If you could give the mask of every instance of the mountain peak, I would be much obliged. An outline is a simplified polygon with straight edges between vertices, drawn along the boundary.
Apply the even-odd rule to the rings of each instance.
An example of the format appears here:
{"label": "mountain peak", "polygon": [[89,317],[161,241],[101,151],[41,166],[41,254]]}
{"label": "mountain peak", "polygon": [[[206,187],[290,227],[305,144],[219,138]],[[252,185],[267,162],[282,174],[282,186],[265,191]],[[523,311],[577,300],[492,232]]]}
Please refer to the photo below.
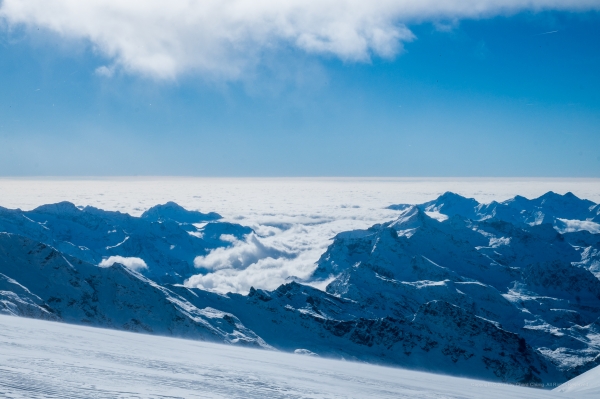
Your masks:
{"label": "mountain peak", "polygon": [[42,205],[34,209],[33,212],[39,213],[54,214],[52,215],[61,214],[76,214],[82,212],[79,208],[72,203],[67,201],[58,202],[58,203]]}
{"label": "mountain peak", "polygon": [[566,193],[561,195],[552,191],[548,191],[548,192],[539,197],[530,201],[537,203],[545,203],[548,201],[557,202],[561,204],[586,204],[583,206],[587,207],[595,205],[593,202],[585,199],[581,199],[571,192]]}
{"label": "mountain peak", "polygon": [[429,220],[435,220],[430,217],[422,210],[418,206],[413,206],[408,208],[394,221],[390,223],[388,227],[392,228],[396,230],[401,230],[414,229],[423,226]]}
{"label": "mountain peak", "polygon": [[[591,201],[579,198],[571,192],[560,194],[550,191],[535,199],[531,199],[518,195],[502,202],[493,201],[487,204],[480,203],[473,198],[467,198],[455,193],[447,191],[434,200],[421,204],[412,206],[408,205],[392,205],[387,208],[401,211],[400,218],[407,222],[409,216],[413,215],[415,207],[439,220],[435,215],[436,213],[450,217],[457,215],[463,218],[478,221],[489,219],[498,219],[518,224],[522,223],[532,225],[544,223],[554,224],[558,218],[571,220],[590,221],[597,223],[600,218],[600,206]],[[394,226],[401,223],[394,222]]]}
{"label": "mountain peak", "polygon": [[437,212],[449,216],[460,215],[469,219],[473,219],[477,217],[476,213],[476,209],[479,205],[478,201],[472,198],[468,198],[449,191],[441,195],[435,200],[421,205],[420,208],[430,212]]}
{"label": "mountain peak", "polygon": [[149,209],[142,214],[141,218],[147,219],[151,221],[165,221],[169,220],[181,223],[198,223],[217,220],[223,218],[219,214],[212,212],[207,214],[197,211],[190,211],[186,209],[174,202],[170,201],[161,205],[157,205]]}
{"label": "mountain peak", "polygon": [[469,200],[473,200],[472,198],[468,198],[456,193],[449,191],[447,191],[438,197],[438,200],[443,199],[453,199],[464,200],[468,199]]}

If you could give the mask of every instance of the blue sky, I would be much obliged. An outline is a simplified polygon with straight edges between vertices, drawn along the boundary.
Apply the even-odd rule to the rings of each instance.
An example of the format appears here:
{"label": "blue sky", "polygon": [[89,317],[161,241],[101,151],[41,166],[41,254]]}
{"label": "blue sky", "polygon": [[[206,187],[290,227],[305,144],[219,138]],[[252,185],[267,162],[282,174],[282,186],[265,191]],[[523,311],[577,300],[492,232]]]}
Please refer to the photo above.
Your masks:
{"label": "blue sky", "polygon": [[[205,67],[205,60],[179,59],[175,73],[152,70],[96,39],[62,31],[34,17],[24,22],[4,16],[0,28],[0,176],[51,175],[175,175],[220,176],[555,176],[600,177],[600,12],[583,10],[492,12],[482,16],[458,18],[414,18],[392,22],[403,29],[392,54],[373,45],[366,60],[360,50],[319,50],[280,39],[277,45],[248,54],[235,48],[225,55],[208,54],[217,66]],[[236,72],[218,73],[236,64]],[[204,47],[188,49],[201,55]],[[246,58],[241,62],[237,50]]]}

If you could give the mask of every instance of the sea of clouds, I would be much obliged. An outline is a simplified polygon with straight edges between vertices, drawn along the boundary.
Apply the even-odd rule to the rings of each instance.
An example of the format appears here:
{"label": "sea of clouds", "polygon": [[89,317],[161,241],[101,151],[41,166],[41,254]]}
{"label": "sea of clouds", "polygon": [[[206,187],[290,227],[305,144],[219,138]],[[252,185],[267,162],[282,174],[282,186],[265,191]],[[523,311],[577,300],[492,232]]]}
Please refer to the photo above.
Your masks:
{"label": "sea of clouds", "polygon": [[331,56],[350,62],[369,62],[373,57],[392,58],[402,52],[403,44],[416,38],[407,25],[413,23],[432,22],[441,30],[449,30],[461,19],[477,19],[528,11],[559,10],[582,11],[600,8],[598,0],[381,0],[375,1],[353,0],[204,0],[200,1],[178,0],[85,0],[2,0],[0,4],[0,26],[11,32],[25,29],[32,33],[42,28],[45,37],[53,36],[61,41],[82,42],[108,62],[96,69],[97,74],[109,77],[120,70],[159,79],[174,79],[183,74],[194,73],[213,79],[238,79],[264,61],[266,55],[290,48],[308,54]]}
{"label": "sea of clouds", "polygon": [[[40,205],[67,200],[81,206],[90,205],[104,209],[125,212],[137,216],[153,205],[174,201],[189,209],[218,212],[228,221],[249,226],[256,232],[242,241],[227,236],[233,245],[226,249],[221,248],[194,260],[200,274],[188,279],[187,285],[219,292],[248,292],[250,287],[272,289],[287,281],[306,279],[313,272],[316,262],[338,232],[364,228],[394,219],[400,212],[386,209],[390,204],[407,203],[417,204],[431,200],[446,191],[452,191],[485,202],[507,199],[517,194],[532,198],[551,190],[560,193],[571,191],[580,197],[600,202],[600,179],[464,179],[288,178],[162,178],[32,179],[0,179],[0,206],[28,210]],[[127,261],[137,268],[144,268],[143,259],[132,258]]]}

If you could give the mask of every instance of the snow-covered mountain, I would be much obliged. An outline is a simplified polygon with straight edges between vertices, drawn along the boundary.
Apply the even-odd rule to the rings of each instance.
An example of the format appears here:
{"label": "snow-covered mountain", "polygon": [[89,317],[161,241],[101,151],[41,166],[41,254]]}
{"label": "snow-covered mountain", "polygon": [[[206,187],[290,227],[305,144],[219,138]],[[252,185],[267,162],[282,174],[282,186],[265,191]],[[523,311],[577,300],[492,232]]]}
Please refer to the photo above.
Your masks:
{"label": "snow-covered mountain", "polygon": [[[507,222],[516,227],[522,227],[542,225],[552,225],[556,231],[563,234],[569,245],[578,252],[579,259],[576,265],[587,268],[600,279],[600,205],[588,200],[581,199],[569,192],[563,195],[550,192],[531,200],[520,196],[501,202],[494,201],[488,204],[482,204],[471,198],[466,198],[454,193],[446,192],[435,200],[415,206],[431,217],[441,220],[457,215],[465,219],[476,221],[494,220]],[[389,209],[405,210],[413,206],[406,204],[390,205]],[[533,251],[540,255],[541,251]]]}
{"label": "snow-covered mountain", "polygon": [[[0,312],[15,315],[249,345],[280,350],[402,366],[488,380],[527,383],[561,383],[600,364],[600,234],[580,227],[584,222],[593,227],[597,205],[570,195],[560,196],[550,193],[533,201],[519,197],[507,202],[484,205],[448,192],[436,200],[419,206],[399,205],[399,218],[370,228],[338,234],[316,265],[313,281],[330,281],[324,291],[293,281],[271,292],[253,288],[248,295],[220,294],[182,286],[183,277],[194,273],[192,258],[230,243],[223,234],[241,238],[252,231],[248,227],[211,221],[198,224],[200,220],[218,217],[187,211],[171,203],[150,209],[141,218],[87,207],[80,209],[68,203],[45,206],[29,212],[1,209],[0,218],[0,252]],[[147,267],[125,266],[118,264],[138,257]],[[579,228],[562,229],[557,221],[563,221]]]}
{"label": "snow-covered mountain", "polygon": [[[438,213],[448,216],[459,215],[465,218],[475,220],[493,219],[505,221],[518,225],[523,224],[536,225],[544,223],[549,223],[555,225],[559,231],[591,230],[593,232],[600,232],[600,205],[588,200],[578,198],[571,192],[561,195],[553,192],[549,192],[537,198],[531,200],[521,196],[516,196],[511,199],[501,202],[493,201],[488,204],[483,204],[471,198],[466,198],[451,192],[446,192],[435,200],[418,205],[417,207],[426,212]],[[390,205],[389,209],[403,210],[412,205],[406,204]]]}
{"label": "snow-covered mountain", "polygon": [[407,316],[417,313],[421,306],[435,300],[450,303],[521,337],[569,378],[600,363],[600,282],[598,272],[600,235],[585,230],[561,233],[551,223],[556,218],[592,217],[587,213],[597,205],[569,194],[562,196],[550,193],[531,201],[520,197],[494,206],[502,212],[488,212],[493,206],[487,206],[451,193],[446,193],[434,201],[418,206],[398,205],[403,212],[397,220],[365,230],[339,234],[318,263],[315,277],[336,276],[326,289],[328,293],[365,304],[380,316]]}
{"label": "snow-covered mountain", "polygon": [[141,216],[142,219],[146,219],[153,222],[174,221],[174,222],[191,224],[196,223],[200,223],[217,220],[223,218],[218,213],[212,212],[207,214],[196,211],[189,211],[174,202],[170,201],[162,205],[158,205],[151,208],[144,212]]}
{"label": "snow-covered mountain", "polygon": [[115,261],[127,262],[122,258],[136,258],[130,261],[140,273],[160,283],[179,283],[197,272],[192,264],[195,256],[206,255],[212,248],[231,246],[231,240],[220,240],[223,234],[232,235],[239,239],[252,232],[250,228],[235,224],[215,221],[221,217],[215,213],[204,214],[196,211],[189,211],[171,202],[164,205],[158,205],[148,210],[140,217],[134,217],[123,213],[106,211],[92,207],[79,208],[68,202],[41,206],[31,211],[12,210],[0,207],[0,231],[18,234],[49,245],[64,253],[93,264],[111,264]]}
{"label": "snow-covered mountain", "polygon": [[425,303],[408,317],[387,315],[382,317],[371,311],[371,304],[342,298],[294,282],[282,286],[271,292],[253,289],[247,297],[237,294],[219,295],[198,290],[181,287],[176,292],[197,306],[211,306],[239,315],[241,321],[264,339],[278,349],[289,351],[301,348],[323,356],[365,361],[378,364],[399,365],[416,369],[484,379],[528,383],[547,381],[563,381],[565,377],[519,336],[499,328],[492,322],[471,314],[466,310],[442,300],[435,300]]}
{"label": "snow-covered mountain", "polygon": [[116,263],[108,267],[99,267],[62,253],[47,245],[11,233],[0,233],[0,313],[114,328],[140,332],[187,337],[198,339],[242,344],[270,348],[263,340],[246,327],[233,315],[209,308],[198,308],[166,288],[120,264]]}

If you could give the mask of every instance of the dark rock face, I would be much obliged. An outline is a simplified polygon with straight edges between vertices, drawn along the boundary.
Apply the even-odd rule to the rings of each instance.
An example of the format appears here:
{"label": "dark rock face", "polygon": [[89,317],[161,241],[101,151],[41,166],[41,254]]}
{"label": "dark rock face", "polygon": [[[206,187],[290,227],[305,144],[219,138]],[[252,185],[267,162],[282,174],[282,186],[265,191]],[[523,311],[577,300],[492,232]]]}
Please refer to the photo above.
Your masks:
{"label": "dark rock face", "polygon": [[600,280],[587,270],[583,268],[574,267],[570,264],[556,261],[555,262],[533,263],[523,270],[523,281],[538,292],[550,296],[567,300],[574,300],[577,305],[596,307],[600,304]]}
{"label": "dark rock face", "polygon": [[249,295],[230,294],[226,296],[180,287],[173,288],[176,292],[197,306],[210,306],[240,315],[242,322],[278,349],[291,351],[300,346],[323,356],[334,356],[413,368],[492,380],[521,382],[563,381],[566,377],[517,334],[504,330],[491,321],[478,317],[459,307],[444,301],[431,301],[419,306],[415,314],[410,317],[374,317],[367,305],[334,296],[297,283],[289,283],[270,293],[252,289]]}

